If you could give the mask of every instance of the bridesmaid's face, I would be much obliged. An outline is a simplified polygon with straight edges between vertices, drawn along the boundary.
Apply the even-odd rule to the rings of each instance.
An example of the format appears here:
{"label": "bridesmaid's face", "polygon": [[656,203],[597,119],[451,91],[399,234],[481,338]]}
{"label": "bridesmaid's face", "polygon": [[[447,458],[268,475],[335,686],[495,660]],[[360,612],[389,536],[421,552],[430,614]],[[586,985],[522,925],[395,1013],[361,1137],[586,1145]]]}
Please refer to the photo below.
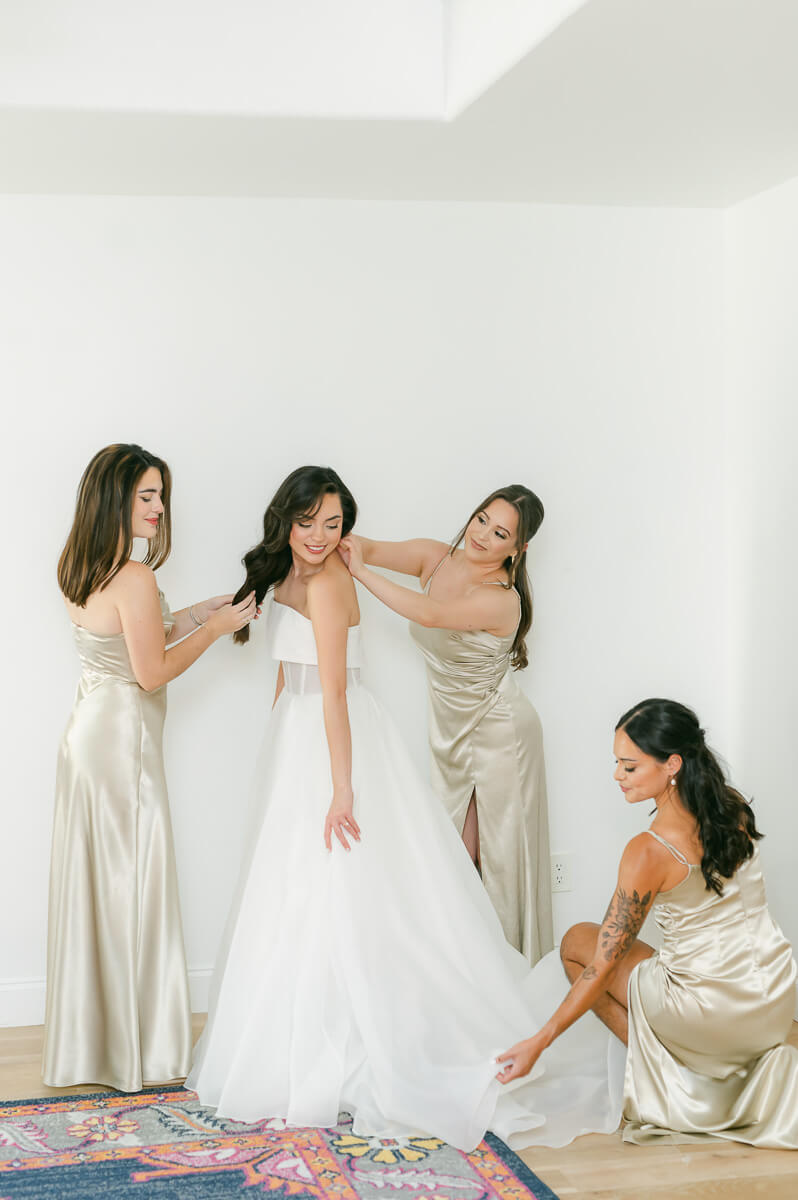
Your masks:
{"label": "bridesmaid's face", "polygon": [[664,763],[645,753],[635,744],[623,729],[615,732],[614,747],[614,754],[617,760],[614,778],[619,784],[628,803],[637,803],[643,801],[657,800],[666,796],[671,788],[671,778],[678,777],[678,771],[682,761],[679,756],[673,755]]}
{"label": "bridesmaid's face", "polygon": [[485,509],[478,512],[467,526],[464,538],[464,551],[467,559],[487,568],[499,568],[506,558],[517,551],[518,514],[515,506],[500,498],[496,498]]}
{"label": "bridesmaid's face", "polygon": [[160,471],[155,466],[146,470],[137,483],[133,501],[132,516],[132,532],[134,537],[150,539],[155,536],[164,511],[162,500],[163,484]]}
{"label": "bridesmaid's face", "polygon": [[341,540],[343,515],[340,498],[335,494],[325,494],[319,507],[313,514],[301,517],[292,523],[289,542],[293,555],[306,564],[320,565],[335,550]]}

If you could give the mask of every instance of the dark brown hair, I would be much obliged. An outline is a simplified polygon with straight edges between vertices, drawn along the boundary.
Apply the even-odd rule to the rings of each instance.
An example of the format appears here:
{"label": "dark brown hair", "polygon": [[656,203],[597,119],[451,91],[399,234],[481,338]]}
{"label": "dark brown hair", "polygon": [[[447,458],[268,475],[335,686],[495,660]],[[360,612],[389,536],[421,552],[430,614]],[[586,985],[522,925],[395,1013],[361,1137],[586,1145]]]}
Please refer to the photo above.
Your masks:
{"label": "dark brown hair", "polygon": [[162,501],[164,510],[154,537],[149,540],[144,562],[155,569],[167,559],[171,548],[171,520],[170,509],[171,475],[166,462],[135,444],[113,444],[102,449],[91,460],[80,481],[73,524],[58,563],[57,574],[59,587],[66,598],[82,608],[92,593],[106,586],[129,560],[132,549],[132,509],[137,486],[143,474],[151,467],[160,471],[163,485]]}
{"label": "dark brown hair", "polygon": [[528,659],[525,638],[531,626],[533,609],[532,598],[526,567],[526,544],[534,536],[541,524],[544,516],[543,504],[535,494],[523,485],[513,484],[492,492],[474,511],[450,547],[450,555],[459,546],[471,521],[497,499],[503,499],[515,508],[518,515],[516,551],[505,559],[503,566],[507,572],[509,581],[506,586],[517,590],[521,604],[521,615],[511,650],[511,662],[513,669],[518,670],[528,666]]}
{"label": "dark brown hair", "polygon": [[[357,505],[352,495],[332,467],[303,466],[292,472],[280,485],[265,512],[263,519],[263,539],[245,554],[242,561],[246,569],[246,578],[233,600],[236,604],[254,589],[257,603],[261,603],[268,590],[285,579],[291,567],[292,557],[289,540],[292,525],[297,519],[314,515],[322,503],[324,495],[333,494],[339,497],[342,510],[342,536],[346,536],[354,526],[357,514]],[[233,635],[235,641],[242,644],[249,640],[249,628],[246,624]]]}
{"label": "dark brown hair", "polygon": [[675,777],[680,798],[696,821],[703,849],[701,868],[707,889],[722,895],[723,883],[753,854],[754,842],[763,836],[757,829],[752,809],[739,792],[726,781],[720,763],[707,745],[696,715],[690,708],[672,700],[651,698],[637,704],[619,719],[615,730],[623,730],[639,749],[664,764],[671,755],[681,756],[682,764]]}

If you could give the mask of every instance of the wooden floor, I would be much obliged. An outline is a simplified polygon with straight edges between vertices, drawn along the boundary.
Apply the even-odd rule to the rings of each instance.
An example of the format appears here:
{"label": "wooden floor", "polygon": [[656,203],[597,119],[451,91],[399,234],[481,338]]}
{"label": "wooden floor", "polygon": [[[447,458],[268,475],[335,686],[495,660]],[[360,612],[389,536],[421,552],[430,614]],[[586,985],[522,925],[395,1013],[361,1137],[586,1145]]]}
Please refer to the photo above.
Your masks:
{"label": "wooden floor", "polygon": [[[735,1143],[709,1143],[701,1145],[639,1147],[621,1142],[620,1135],[585,1135],[563,1149],[532,1148],[520,1155],[562,1200],[716,1200],[753,1200],[762,1196],[772,1200],[798,1200],[798,1151],[758,1150]],[[40,1082],[41,1026],[0,1030],[0,1099],[16,1099],[110,1090],[92,1086],[52,1089]],[[205,1017],[195,1016],[195,1035],[199,1036]],[[798,1048],[798,1023],[789,1041]]]}

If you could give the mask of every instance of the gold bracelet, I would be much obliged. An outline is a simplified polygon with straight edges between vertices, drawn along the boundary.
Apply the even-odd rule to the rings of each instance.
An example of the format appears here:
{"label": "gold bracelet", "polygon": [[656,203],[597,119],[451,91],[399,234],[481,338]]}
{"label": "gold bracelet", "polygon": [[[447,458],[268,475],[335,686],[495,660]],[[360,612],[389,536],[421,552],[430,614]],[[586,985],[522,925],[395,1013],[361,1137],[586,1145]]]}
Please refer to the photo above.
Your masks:
{"label": "gold bracelet", "polygon": [[199,628],[203,626],[205,622],[198,620],[193,610],[193,605],[189,605],[189,614],[195,626]]}

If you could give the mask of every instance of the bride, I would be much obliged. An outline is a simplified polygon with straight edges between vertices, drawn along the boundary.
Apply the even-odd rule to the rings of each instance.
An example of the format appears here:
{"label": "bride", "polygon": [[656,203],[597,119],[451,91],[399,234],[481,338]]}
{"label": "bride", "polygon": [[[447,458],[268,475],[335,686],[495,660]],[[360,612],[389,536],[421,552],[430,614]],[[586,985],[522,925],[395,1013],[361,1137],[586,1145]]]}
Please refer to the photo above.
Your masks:
{"label": "bride", "polygon": [[206,1027],[187,1084],[222,1116],[248,1122],[278,1117],[290,1125],[333,1127],[341,1110],[352,1114],[357,1135],[387,1137],[423,1132],[467,1151],[478,1145],[488,1127],[512,1145],[563,1145],[582,1132],[615,1130],[621,1103],[607,1083],[611,1037],[594,1016],[565,1033],[532,1076],[507,1089],[497,1082],[495,1056],[504,1046],[516,1043],[566,994],[568,984],[557,954],[549,954],[534,969],[509,945],[465,848],[442,805],[417,773],[389,717],[360,681],[361,649],[358,602],[353,580],[336,549],[355,524],[356,502],[335,471],[311,465],[296,470],[280,485],[264,516],[262,540],[243,559],[248,573],[240,594],[255,590],[258,603],[273,590],[268,622],[269,653],[280,662],[274,707],[258,768],[258,815],[217,968]]}

